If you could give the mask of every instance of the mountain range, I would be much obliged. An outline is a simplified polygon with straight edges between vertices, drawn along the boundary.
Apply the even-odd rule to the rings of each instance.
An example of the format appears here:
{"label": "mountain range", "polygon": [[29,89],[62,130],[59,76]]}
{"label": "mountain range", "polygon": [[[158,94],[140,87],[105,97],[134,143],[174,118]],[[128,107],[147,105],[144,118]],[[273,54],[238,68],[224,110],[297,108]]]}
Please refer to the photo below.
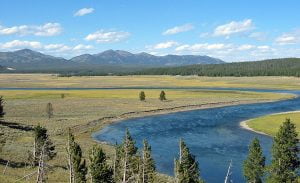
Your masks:
{"label": "mountain range", "polygon": [[222,60],[215,58],[207,56],[191,55],[175,55],[157,56],[146,53],[142,53],[134,54],[126,51],[118,50],[109,50],[96,54],[85,54],[77,56],[73,58],[69,59],[47,55],[28,49],[17,50],[19,51],[9,52],[0,52],[0,65],[20,70],[51,69],[73,68],[84,67],[88,67],[92,68],[96,66],[115,66],[148,67],[178,66],[196,64],[216,64],[225,63]]}

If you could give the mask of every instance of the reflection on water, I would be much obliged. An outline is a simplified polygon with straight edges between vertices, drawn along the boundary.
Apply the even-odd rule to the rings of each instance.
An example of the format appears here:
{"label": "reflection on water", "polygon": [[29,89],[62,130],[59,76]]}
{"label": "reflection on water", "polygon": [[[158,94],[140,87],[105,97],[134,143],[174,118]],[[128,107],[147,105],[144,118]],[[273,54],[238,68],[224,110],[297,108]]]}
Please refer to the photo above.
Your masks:
{"label": "reflection on water", "polygon": [[[260,140],[265,153],[270,161],[270,149],[273,141],[270,137],[250,132],[239,127],[239,122],[248,119],[272,113],[291,111],[300,109],[300,98],[297,98],[289,100],[269,103],[257,104],[250,104],[201,110],[174,113],[147,117],[127,120],[108,126],[99,132],[92,135],[97,139],[115,144],[116,140],[119,144],[124,136],[125,129],[128,128],[137,143],[138,147],[142,147],[142,140],[147,139],[151,145],[153,150],[153,155],[156,161],[158,171],[171,175],[173,175],[173,158],[178,156],[178,144],[179,138],[184,138],[191,151],[197,158],[199,162],[202,177],[209,183],[216,183],[223,182],[230,160],[233,162],[233,173],[232,177],[234,182],[245,182],[242,173],[242,163],[248,152],[248,145],[253,138],[257,136]],[[299,91],[293,93],[299,94]]]}

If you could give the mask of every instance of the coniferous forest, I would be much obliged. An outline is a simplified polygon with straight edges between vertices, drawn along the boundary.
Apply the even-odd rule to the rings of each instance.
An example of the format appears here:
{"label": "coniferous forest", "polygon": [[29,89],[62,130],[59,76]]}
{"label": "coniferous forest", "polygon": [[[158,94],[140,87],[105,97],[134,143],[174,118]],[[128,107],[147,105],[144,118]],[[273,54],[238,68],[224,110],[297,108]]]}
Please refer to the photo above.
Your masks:
{"label": "coniferous forest", "polygon": [[153,68],[135,72],[130,74],[137,75],[188,75],[209,76],[213,77],[224,76],[233,76],[237,77],[250,76],[293,76],[300,77],[300,58],[286,58],[284,59],[276,59],[260,61],[252,62],[244,62],[232,63],[220,64],[198,65],[193,65],[176,67],[158,68]]}

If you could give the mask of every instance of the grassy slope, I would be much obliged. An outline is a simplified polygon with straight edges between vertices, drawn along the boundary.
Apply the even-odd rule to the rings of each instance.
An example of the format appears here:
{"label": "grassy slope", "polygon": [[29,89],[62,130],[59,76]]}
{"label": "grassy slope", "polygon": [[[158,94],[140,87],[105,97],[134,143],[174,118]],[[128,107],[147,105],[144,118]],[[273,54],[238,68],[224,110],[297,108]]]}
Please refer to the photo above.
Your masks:
{"label": "grassy slope", "polygon": [[269,115],[253,119],[247,122],[247,124],[248,126],[256,131],[258,131],[263,132],[269,135],[274,136],[278,130],[281,124],[284,122],[286,118],[290,118],[292,122],[296,125],[297,129],[298,135],[300,135],[300,112],[292,112],[290,113],[286,113]]}
{"label": "grassy slope", "polygon": [[209,77],[187,76],[104,76],[86,77],[88,76],[80,77],[57,77],[56,75],[44,74],[0,74],[0,86],[3,87],[70,87],[124,87],[193,87],[231,87],[254,88],[290,89],[300,89],[300,78],[292,77]]}

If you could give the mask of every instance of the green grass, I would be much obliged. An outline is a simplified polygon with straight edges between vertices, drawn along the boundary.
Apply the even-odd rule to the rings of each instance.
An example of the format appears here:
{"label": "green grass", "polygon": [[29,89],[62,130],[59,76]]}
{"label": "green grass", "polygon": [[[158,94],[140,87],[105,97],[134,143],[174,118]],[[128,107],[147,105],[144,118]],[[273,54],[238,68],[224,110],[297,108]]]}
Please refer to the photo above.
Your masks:
{"label": "green grass", "polygon": [[290,118],[292,122],[296,125],[298,135],[300,135],[300,112],[292,112],[290,113],[286,113],[269,115],[253,119],[248,121],[247,124],[249,127],[256,131],[259,131],[267,134],[273,136],[276,134],[280,126],[286,119],[286,118]]}

